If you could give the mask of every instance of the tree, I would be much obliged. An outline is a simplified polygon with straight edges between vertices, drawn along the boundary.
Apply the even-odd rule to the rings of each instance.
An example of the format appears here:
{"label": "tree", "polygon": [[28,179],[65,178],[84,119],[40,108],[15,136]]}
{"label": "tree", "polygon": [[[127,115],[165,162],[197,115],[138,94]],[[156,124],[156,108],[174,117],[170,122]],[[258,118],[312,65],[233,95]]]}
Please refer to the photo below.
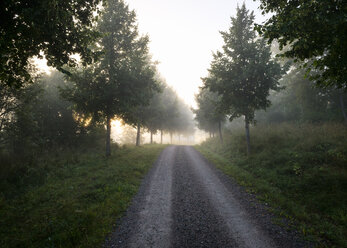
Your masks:
{"label": "tree", "polygon": [[155,108],[155,113],[157,113],[153,115],[154,118],[148,123],[148,127],[151,131],[151,129],[160,131],[161,139],[161,143],[163,143],[163,136],[165,131],[171,133],[173,132],[175,120],[178,116],[178,98],[177,93],[162,80],[163,82],[162,88],[162,92],[155,95],[152,101]]}
{"label": "tree", "polygon": [[[25,130],[25,125],[27,125],[29,130],[32,129],[37,129],[32,127],[36,125],[32,120],[30,111],[38,100],[41,95],[42,91],[41,86],[27,82],[24,82],[21,88],[16,88],[6,84],[0,81],[0,145],[5,145],[9,146],[9,143],[12,143],[12,149],[16,146],[14,143],[18,144],[17,140],[20,141],[22,137],[19,137],[21,132],[27,132],[28,130]],[[38,74],[35,67],[29,64],[28,68],[28,72],[33,79],[38,82],[41,75]],[[22,138],[23,143],[26,141],[24,135]]]}
{"label": "tree", "polygon": [[[65,83],[63,78],[63,74],[56,71],[48,75],[43,75],[35,79],[33,84],[26,83],[19,90],[12,87],[6,86],[13,94],[7,94],[3,101],[8,103],[3,105],[3,114],[0,119],[2,127],[0,133],[0,142],[9,152],[13,152],[17,156],[23,156],[24,157],[32,152],[60,148],[76,147],[82,143],[86,143],[89,129],[86,127],[85,122],[81,122],[77,115],[73,112],[72,107],[73,103],[66,101],[60,96],[59,87],[63,87]],[[95,145],[97,135],[93,135],[93,142]]]}
{"label": "tree", "polygon": [[111,153],[110,147],[111,121],[115,116],[124,120],[130,120],[135,107],[148,104],[150,98],[153,92],[158,90],[158,85],[155,79],[155,67],[148,54],[148,36],[139,36],[136,21],[136,16],[134,11],[130,11],[128,6],[123,1],[113,0],[109,0],[104,12],[98,25],[99,29],[104,35],[96,47],[100,47],[104,54],[99,61],[81,71],[77,71],[70,77],[74,84],[66,90],[66,94],[67,98],[75,102],[78,110],[84,113],[89,113],[94,119],[106,122],[106,154],[108,157]]}
{"label": "tree", "polygon": [[280,83],[281,91],[272,93],[269,98],[273,105],[267,109],[266,112],[262,111],[256,114],[258,121],[269,122],[280,122],[288,121],[311,122],[341,121],[345,120],[344,99],[346,99],[347,94],[342,92],[342,90],[335,87],[325,88],[318,87],[307,78],[305,78],[305,71],[298,65],[293,65],[289,73],[283,77]]}
{"label": "tree", "polygon": [[27,154],[30,153],[33,147],[40,145],[38,133],[38,129],[39,129],[36,116],[33,113],[42,96],[43,91],[41,86],[37,84],[32,84],[26,83],[19,89],[15,89],[7,85],[4,85],[0,92],[5,94],[1,96],[1,117],[0,144],[4,150],[7,150],[16,157],[23,157]]}
{"label": "tree", "polygon": [[281,49],[289,44],[289,49],[282,54],[282,56],[304,61],[309,71],[313,69],[321,72],[311,77],[321,86],[335,86],[346,89],[347,84],[347,9],[345,1],[336,0],[328,1],[302,0],[293,1],[279,0],[261,0],[261,8],[264,13],[275,13],[264,25],[257,25],[256,29],[271,43],[274,40],[278,40]]}
{"label": "tree", "polygon": [[144,104],[133,107],[131,111],[127,115],[125,121],[129,124],[133,126],[137,129],[136,146],[140,146],[141,141],[140,136],[141,138],[141,128],[146,128],[151,134],[151,144],[153,141],[153,133],[156,133],[159,128],[160,124],[160,115],[162,114],[162,110],[161,95],[163,87],[162,81],[157,72],[156,77],[157,85],[158,87],[156,92],[147,92],[148,94],[147,99],[149,100],[145,106]]}
{"label": "tree", "polygon": [[176,117],[173,121],[174,126],[173,132],[177,133],[180,141],[181,135],[185,136],[189,136],[195,132],[195,126],[193,114],[190,107],[185,104],[181,99],[179,99],[178,104],[178,113]]}
{"label": "tree", "polygon": [[256,34],[253,28],[254,15],[247,10],[244,3],[241,8],[237,7],[237,16],[231,18],[231,26],[227,32],[221,32],[222,36],[224,40],[223,51],[215,54],[209,70],[210,76],[202,79],[206,86],[213,92],[217,92],[221,97],[221,108],[229,115],[231,120],[237,117],[244,116],[246,133],[247,149],[248,155],[250,152],[250,142],[249,127],[250,123],[254,122],[254,112],[258,109],[265,109],[271,104],[267,98],[270,90],[276,90],[281,73],[281,66],[272,59],[270,49],[264,40],[256,37]]}
{"label": "tree", "polygon": [[218,130],[221,143],[223,143],[222,130],[221,131],[222,125],[226,118],[225,114],[221,110],[220,103],[221,99],[219,95],[215,92],[211,92],[208,88],[200,88],[199,93],[195,97],[199,109],[192,109],[195,115],[195,119],[198,123],[198,127],[203,130],[210,133],[214,133]]}
{"label": "tree", "polygon": [[85,123],[79,121],[79,120],[73,111],[73,103],[62,98],[59,89],[65,86],[64,75],[57,71],[55,71],[48,75],[43,76],[37,84],[41,87],[43,91],[39,101],[34,107],[31,114],[33,115],[38,126],[38,131],[37,136],[41,138],[41,144],[47,147],[63,146],[68,147],[76,146],[77,142],[82,136],[86,135],[87,129],[84,125]]}
{"label": "tree", "polygon": [[[162,126],[163,118],[164,118],[166,114],[164,111],[164,105],[162,91],[166,85],[162,85],[161,91],[160,92],[156,92],[150,100],[150,102],[148,106],[141,106],[137,111],[137,115],[140,120],[141,124],[141,126],[146,128],[150,133],[150,142],[152,145],[153,141],[153,134],[156,134],[158,130],[159,131]],[[139,145],[140,137],[139,125],[138,124],[137,142],[138,140],[137,145]]]}
{"label": "tree", "polygon": [[23,0],[21,1],[1,1],[0,6],[0,79],[1,84],[14,85],[19,87],[25,82],[30,80],[31,76],[28,70],[29,64],[29,59],[34,56],[42,57],[44,54],[50,65],[62,70],[63,65],[76,65],[76,61],[70,56],[73,54],[79,54],[84,62],[90,62],[91,57],[93,57],[88,45],[99,35],[93,30],[92,25],[94,20],[93,14],[97,9],[100,0],[75,1],[67,0]]}

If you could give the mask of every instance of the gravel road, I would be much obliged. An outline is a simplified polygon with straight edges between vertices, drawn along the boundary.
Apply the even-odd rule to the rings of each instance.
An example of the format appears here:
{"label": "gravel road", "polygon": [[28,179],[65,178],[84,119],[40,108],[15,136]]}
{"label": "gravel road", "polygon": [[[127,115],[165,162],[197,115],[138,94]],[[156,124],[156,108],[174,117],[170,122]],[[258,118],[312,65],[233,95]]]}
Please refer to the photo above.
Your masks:
{"label": "gravel road", "polygon": [[310,245],[302,241],[296,232],[287,230],[272,223],[272,216],[265,205],[258,202],[253,195],[247,193],[231,179],[216,169],[198,152],[193,147],[185,146],[170,146],[163,151],[153,167],[143,181],[139,191],[135,197],[125,216],[121,219],[121,223],[107,239],[103,247],[230,247],[250,248],[295,247],[309,247]]}

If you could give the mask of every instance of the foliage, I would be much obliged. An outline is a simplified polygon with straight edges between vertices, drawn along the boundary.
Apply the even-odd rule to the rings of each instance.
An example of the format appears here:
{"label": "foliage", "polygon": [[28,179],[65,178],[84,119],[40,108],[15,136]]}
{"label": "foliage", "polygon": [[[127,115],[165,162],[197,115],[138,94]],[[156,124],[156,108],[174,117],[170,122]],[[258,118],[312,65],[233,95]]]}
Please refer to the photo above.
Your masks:
{"label": "foliage", "polygon": [[30,80],[31,76],[28,70],[29,64],[29,59],[35,56],[41,57],[45,55],[49,65],[60,68],[65,64],[72,65],[76,65],[76,60],[69,56],[75,54],[79,54],[84,62],[91,62],[92,55],[89,45],[98,35],[93,29],[92,26],[94,20],[93,14],[101,0],[72,1],[68,0],[62,0],[58,1],[52,0],[25,0],[23,1],[1,1],[0,8],[0,82],[7,85],[19,87]]}
{"label": "foliage", "polygon": [[228,115],[230,120],[242,116],[245,118],[245,125],[247,145],[247,152],[251,153],[250,142],[249,126],[254,120],[255,111],[259,109],[265,109],[271,105],[268,99],[271,90],[277,90],[280,77],[283,72],[280,65],[275,61],[271,57],[270,47],[266,45],[265,39],[257,38],[253,28],[254,16],[253,12],[249,14],[244,3],[241,8],[237,7],[237,12],[236,17],[231,17],[231,26],[227,32],[221,32],[222,36],[224,40],[223,51],[215,54],[209,70],[209,76],[203,79],[204,84],[210,91],[219,93],[221,99],[220,104],[222,111]]}
{"label": "foliage", "polygon": [[19,187],[29,181],[31,181],[30,177],[25,176],[36,171],[36,164],[39,158],[52,150],[59,151],[63,149],[69,149],[80,146],[89,147],[98,145],[100,141],[100,127],[96,126],[86,126],[85,120],[79,118],[72,110],[72,103],[62,99],[59,93],[59,87],[63,87],[64,83],[62,74],[54,71],[50,76],[46,75],[41,78],[34,84],[29,84],[15,90],[11,87],[5,86],[9,89],[14,90],[15,94],[11,95],[11,100],[7,118],[4,122],[3,128],[0,133],[1,142],[0,147],[0,172],[2,181],[10,180]]}
{"label": "foliage", "polygon": [[220,94],[222,108],[230,115],[230,119],[238,117],[242,115],[246,117],[246,121],[251,122],[254,120],[254,111],[258,109],[264,109],[271,104],[267,99],[270,89],[276,90],[281,73],[281,68],[276,62],[272,60],[270,50],[263,39],[257,39],[253,27],[254,15],[247,10],[244,3],[241,8],[238,7],[236,17],[231,18],[232,24],[228,32],[221,32],[224,41],[223,52],[218,52],[214,55],[214,59],[211,64],[210,73],[208,77],[203,79],[206,86],[212,91]]}
{"label": "foliage", "polygon": [[39,161],[30,173],[31,180],[39,183],[35,185],[23,185],[20,189],[9,182],[1,181],[0,208],[0,247],[98,247],[104,242],[105,238],[118,223],[118,219],[126,209],[137,190],[143,177],[164,147],[158,145],[140,147],[125,147],[117,149],[114,156],[107,159],[100,155],[100,151],[85,151],[80,148],[76,150],[61,152],[53,152],[41,157]]}
{"label": "foliage", "polygon": [[275,0],[261,0],[261,8],[264,13],[275,13],[264,25],[259,25],[255,28],[271,43],[273,39],[278,41],[280,45],[280,49],[289,45],[289,49],[282,54],[282,56],[304,61],[309,71],[312,69],[322,72],[311,77],[316,80],[317,84],[324,87],[331,86],[336,86],[340,88],[346,88],[347,84],[347,56],[347,34],[346,30],[347,26],[347,10],[346,3],[340,0],[330,1],[301,0],[295,1]]}
{"label": "foliage", "polygon": [[177,114],[176,118],[173,119],[172,122],[173,125],[170,127],[169,132],[174,132],[180,135],[180,134],[185,135],[190,135],[194,133],[195,125],[192,111],[191,110],[181,99],[178,99],[177,106],[177,110],[178,114]]}
{"label": "foliage", "polygon": [[305,77],[305,72],[303,69],[293,66],[290,72],[284,76],[280,83],[280,87],[283,88],[280,92],[271,92],[269,99],[273,104],[265,111],[257,111],[256,116],[258,122],[265,122],[269,123],[274,122],[282,122],[286,121],[301,122],[343,121],[343,116],[342,111],[344,106],[341,103],[341,99],[347,99],[347,95],[341,90],[335,88],[325,89],[318,87],[311,81]]}
{"label": "foliage", "polygon": [[145,107],[141,107],[138,115],[143,117],[142,123],[150,132],[155,133],[160,130],[161,131],[165,131],[171,134],[176,133],[185,135],[194,133],[194,126],[192,113],[187,105],[178,97],[176,92],[165,83],[163,83],[162,87],[162,92],[155,94],[153,98],[151,98],[149,105]]}
{"label": "foliage", "polygon": [[[123,144],[129,144],[134,145],[136,144],[137,136],[137,132],[135,128],[133,126],[125,125],[124,127],[123,125],[122,133],[120,139],[120,143]],[[143,144],[144,140],[143,134],[142,136],[140,133],[140,144]]]}
{"label": "foliage", "polygon": [[138,106],[144,105],[148,104],[153,92],[158,90],[158,84],[155,79],[155,70],[154,65],[148,54],[148,36],[139,37],[134,11],[130,11],[128,6],[122,1],[114,0],[109,0],[98,25],[98,28],[104,35],[97,45],[104,54],[100,59],[100,61],[82,70],[78,70],[69,78],[74,84],[65,89],[64,94],[68,100],[73,101],[76,105],[76,110],[88,114],[97,121],[106,122],[107,129],[106,142],[106,154],[110,155],[110,147],[111,119],[115,117],[121,118],[128,122],[133,122],[133,110]]}
{"label": "foliage", "polygon": [[210,133],[215,133],[218,129],[219,124],[224,122],[226,118],[225,114],[220,110],[220,97],[217,93],[213,92],[206,88],[200,88],[199,93],[195,97],[199,109],[192,109],[195,115],[195,119],[197,122],[200,129]]}
{"label": "foliage", "polygon": [[235,130],[225,135],[225,142],[222,146],[217,139],[210,139],[197,148],[212,162],[224,172],[234,178],[250,192],[254,193],[265,202],[270,204],[274,212],[279,216],[286,217],[290,224],[308,238],[313,238],[317,243],[319,247],[345,247],[346,243],[347,194],[346,190],[347,174],[346,168],[347,160],[347,130],[343,124],[328,123],[321,125],[304,124],[298,125],[283,123],[283,124],[259,125],[253,129],[253,135],[254,143],[252,156],[246,156],[244,149],[246,145],[241,130]]}

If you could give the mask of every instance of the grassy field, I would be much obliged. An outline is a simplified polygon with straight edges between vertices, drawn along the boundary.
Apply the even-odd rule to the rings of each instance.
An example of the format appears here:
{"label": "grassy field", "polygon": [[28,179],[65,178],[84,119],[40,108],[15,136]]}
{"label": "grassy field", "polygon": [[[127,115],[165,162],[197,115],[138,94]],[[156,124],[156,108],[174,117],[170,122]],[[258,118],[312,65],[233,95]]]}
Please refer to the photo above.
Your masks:
{"label": "grassy field", "polygon": [[234,178],[249,191],[258,193],[260,199],[269,203],[276,214],[287,218],[294,225],[309,239],[315,241],[318,247],[347,247],[347,129],[344,125],[334,124],[315,125],[307,124],[303,125],[293,124],[280,124],[269,126],[258,126],[251,129],[252,156],[247,157],[244,130],[239,130],[226,134],[224,146],[220,144],[218,138],[211,139],[196,148],[221,170]]}
{"label": "grassy field", "polygon": [[165,146],[157,145],[146,145],[142,147],[126,147],[114,149],[114,154],[108,159],[102,156],[102,152],[83,152],[56,153],[38,160],[37,166],[32,168],[35,172],[29,171],[30,179],[18,184],[11,183],[10,179],[1,183],[0,204],[0,247],[99,247],[117,222],[117,220],[128,206],[133,196],[137,191],[141,180]]}

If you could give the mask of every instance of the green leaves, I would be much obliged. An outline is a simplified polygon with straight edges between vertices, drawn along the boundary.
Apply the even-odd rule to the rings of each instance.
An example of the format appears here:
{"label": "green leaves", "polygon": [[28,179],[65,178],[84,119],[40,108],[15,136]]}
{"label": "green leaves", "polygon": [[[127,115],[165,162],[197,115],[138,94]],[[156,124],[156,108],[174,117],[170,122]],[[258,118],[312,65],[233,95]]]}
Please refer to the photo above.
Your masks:
{"label": "green leaves", "polygon": [[198,109],[193,110],[195,115],[195,119],[198,123],[198,127],[203,130],[207,132],[213,133],[217,131],[219,122],[224,122],[226,118],[225,119],[225,114],[220,108],[220,103],[221,97],[216,93],[211,91],[207,88],[200,88],[200,92],[195,97],[198,107]]}
{"label": "green leaves", "polygon": [[[347,8],[344,1],[316,1],[312,0],[286,1],[261,0],[261,7],[266,13],[274,11],[274,15],[263,25],[257,25],[256,30],[266,38],[269,43],[276,39],[279,42],[281,51],[284,46],[290,45],[289,50],[283,53],[283,57],[294,58],[305,63],[308,69],[313,69],[319,72],[315,77],[311,77],[319,86],[325,87],[335,86],[346,89],[347,83],[347,55],[347,35],[346,31],[347,25]],[[307,64],[307,60],[313,60],[314,63]]]}
{"label": "green leaves", "polygon": [[247,10],[244,5],[237,9],[237,17],[231,19],[231,26],[227,32],[221,32],[225,43],[222,51],[215,54],[209,71],[210,75],[203,79],[206,87],[220,95],[221,99],[221,109],[227,113],[231,119],[241,116],[246,116],[248,121],[254,121],[254,111],[258,109],[264,109],[268,107],[270,103],[267,99],[270,90],[276,90],[278,87],[278,83],[281,73],[281,68],[271,57],[270,50],[263,39],[257,39],[253,26],[254,15]]}
{"label": "green leaves", "polygon": [[0,82],[8,85],[19,87],[31,79],[29,68],[29,59],[34,56],[41,56],[39,52],[43,52],[51,66],[59,68],[66,64],[73,66],[76,64],[70,55],[75,54],[80,54],[83,61],[89,62],[92,55],[89,45],[98,36],[98,32],[92,29],[93,17],[93,13],[97,8],[100,0],[75,1],[63,0],[59,1],[51,0],[47,1],[41,0],[35,0],[33,1],[5,1],[1,3],[0,14]]}

